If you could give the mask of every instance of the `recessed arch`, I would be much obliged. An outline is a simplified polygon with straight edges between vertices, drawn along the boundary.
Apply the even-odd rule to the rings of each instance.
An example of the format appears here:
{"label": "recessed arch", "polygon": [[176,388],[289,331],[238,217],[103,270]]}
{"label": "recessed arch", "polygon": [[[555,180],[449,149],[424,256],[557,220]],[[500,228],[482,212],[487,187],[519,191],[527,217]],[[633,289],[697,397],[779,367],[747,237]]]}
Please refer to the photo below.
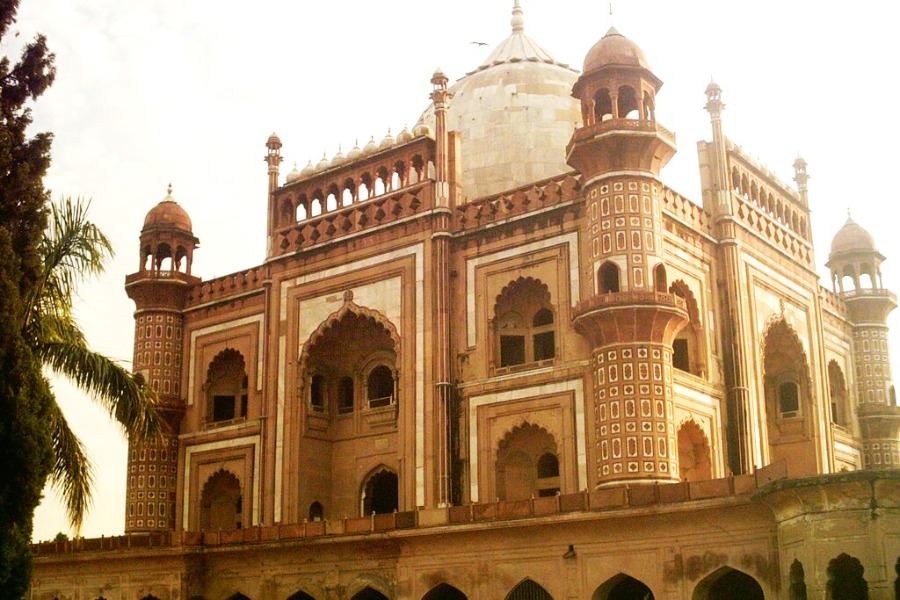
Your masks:
{"label": "recessed arch", "polygon": [[530,578],[525,578],[516,585],[507,595],[504,600],[553,600],[553,598],[545,588]]}
{"label": "recessed arch", "polygon": [[442,582],[434,587],[422,597],[422,600],[468,600],[466,595],[461,591],[455,587],[447,583]]}
{"label": "recessed arch", "polygon": [[385,514],[396,512],[399,507],[399,480],[396,472],[385,465],[379,465],[368,474],[364,479],[361,492],[361,512],[362,516],[373,514]]}
{"label": "recessed arch", "polygon": [[202,489],[200,504],[200,529],[208,531],[241,529],[243,525],[243,499],[241,482],[235,474],[225,469],[221,469],[208,478]]}
{"label": "recessed arch", "polygon": [[596,588],[590,600],[654,600],[654,596],[652,590],[642,581],[624,573],[618,573]]}
{"label": "recessed arch", "polygon": [[360,306],[354,303],[351,297],[346,299],[342,307],[327,317],[315,330],[304,344],[300,352],[299,373],[301,380],[306,377],[309,358],[309,350],[343,319],[350,316],[360,319],[369,321],[382,327],[389,336],[393,344],[393,350],[397,357],[397,362],[400,363],[400,338],[395,326],[391,323],[389,319],[379,311]]}
{"label": "recessed arch", "polygon": [[858,559],[845,553],[844,552],[830,561],[827,568],[827,578],[826,591],[830,600],[869,600],[868,584],[864,577],[864,568]]}
{"label": "recessed arch", "polygon": [[315,600],[315,598],[309,594],[302,590],[298,590],[286,599],[289,600]]}
{"label": "recessed arch", "polygon": [[354,594],[351,598],[351,600],[389,600],[388,596],[371,586],[366,586]]}
{"label": "recessed arch", "polygon": [[495,496],[502,500],[515,500],[526,499],[536,496],[553,496],[561,490],[559,451],[555,436],[542,427],[526,421],[508,431],[497,447],[495,466]]}
{"label": "recessed arch", "polygon": [[691,600],[764,600],[765,597],[761,586],[753,577],[742,571],[727,566],[723,566],[711,573],[697,584]]}

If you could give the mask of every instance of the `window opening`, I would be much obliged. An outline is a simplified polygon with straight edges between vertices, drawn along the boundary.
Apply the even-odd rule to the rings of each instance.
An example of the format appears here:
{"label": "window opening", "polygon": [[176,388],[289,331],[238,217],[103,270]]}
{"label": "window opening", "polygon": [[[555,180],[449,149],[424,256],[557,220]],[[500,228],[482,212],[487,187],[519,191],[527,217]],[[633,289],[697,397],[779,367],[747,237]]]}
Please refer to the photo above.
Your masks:
{"label": "window opening", "polygon": [[373,408],[387,406],[393,403],[394,383],[393,375],[390,368],[384,365],[379,365],[371,371],[368,378],[367,389],[368,406]]}

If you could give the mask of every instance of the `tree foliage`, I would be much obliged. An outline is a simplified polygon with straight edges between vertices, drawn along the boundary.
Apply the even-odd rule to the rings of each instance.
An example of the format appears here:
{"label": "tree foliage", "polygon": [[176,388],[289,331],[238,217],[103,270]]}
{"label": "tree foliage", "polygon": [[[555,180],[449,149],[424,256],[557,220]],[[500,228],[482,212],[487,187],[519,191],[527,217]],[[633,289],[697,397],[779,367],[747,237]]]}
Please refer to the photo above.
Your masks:
{"label": "tree foliage", "polygon": [[[83,278],[101,273],[106,259],[113,253],[109,241],[87,218],[87,203],[65,200],[58,206],[51,205],[42,181],[50,164],[51,133],[29,134],[32,118],[30,106],[51,84],[55,76],[54,59],[41,35],[31,42],[23,45],[18,59],[0,56],[0,448],[0,583],[0,599],[21,599],[29,586],[31,567],[30,544],[33,514],[48,476],[62,493],[76,534],[90,501],[91,471],[83,447],[69,427],[44,376],[43,366],[68,378],[99,401],[133,438],[140,440],[159,431],[159,422],[147,390],[118,363],[92,351],[74,318],[73,308],[76,286]],[[19,0],[0,0],[0,48],[15,23]]]}
{"label": "tree foliage", "polygon": [[[51,408],[54,402],[38,361],[31,351],[21,326],[24,322],[26,301],[41,273],[41,241],[47,218],[47,195],[42,179],[50,163],[51,134],[44,133],[29,137],[28,128],[32,121],[28,102],[40,96],[52,82],[54,75],[53,56],[47,48],[44,38],[40,37],[24,45],[19,58],[0,57],[0,447],[4,448],[0,455],[0,598],[22,598],[29,584],[31,560],[29,549],[34,509],[40,501],[43,485],[52,468],[53,450],[50,433]],[[19,0],[0,0],[0,42],[6,39],[15,20]]]}

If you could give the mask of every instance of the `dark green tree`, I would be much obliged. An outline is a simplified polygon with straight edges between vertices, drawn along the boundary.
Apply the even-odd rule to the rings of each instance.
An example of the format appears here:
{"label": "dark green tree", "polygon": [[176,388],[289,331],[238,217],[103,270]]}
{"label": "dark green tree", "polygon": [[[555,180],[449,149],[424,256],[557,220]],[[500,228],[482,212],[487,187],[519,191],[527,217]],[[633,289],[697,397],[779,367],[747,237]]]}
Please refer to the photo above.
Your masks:
{"label": "dark green tree", "polygon": [[[48,194],[41,181],[50,163],[51,134],[42,133],[29,138],[28,128],[32,120],[28,103],[41,95],[54,80],[53,55],[48,51],[44,37],[39,36],[24,46],[17,60],[0,56],[0,447],[4,448],[0,455],[0,598],[22,598],[29,584],[31,565],[30,547],[33,513],[41,497],[41,491],[53,464],[53,447],[50,433],[53,399],[37,360],[25,338],[23,327],[27,300],[39,279],[42,267],[41,240],[47,221]],[[4,43],[15,20],[19,0],[0,0],[0,43]]]}

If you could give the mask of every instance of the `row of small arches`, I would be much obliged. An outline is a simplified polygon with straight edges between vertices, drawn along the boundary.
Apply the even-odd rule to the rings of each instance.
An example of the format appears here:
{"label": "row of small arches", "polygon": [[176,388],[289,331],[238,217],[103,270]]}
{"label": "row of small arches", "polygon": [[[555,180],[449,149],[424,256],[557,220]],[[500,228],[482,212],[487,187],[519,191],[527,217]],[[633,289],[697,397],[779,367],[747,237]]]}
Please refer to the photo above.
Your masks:
{"label": "row of small arches", "polygon": [[405,161],[398,161],[389,166],[382,166],[371,172],[364,172],[352,177],[348,177],[342,182],[333,182],[329,185],[317,188],[310,192],[302,192],[286,197],[282,203],[280,217],[282,224],[299,222],[395,191],[434,177],[434,163],[418,154],[413,156],[408,166]]}
{"label": "row of small arches", "polygon": [[[764,600],[764,594],[761,586],[753,577],[741,571],[728,567],[722,567],[698,583],[692,596],[693,600]],[[656,600],[652,590],[642,581],[624,573],[618,573],[596,588],[591,596],[591,600]],[[545,587],[530,577],[526,577],[513,587],[505,596],[505,600],[555,600]],[[450,584],[443,582],[434,587],[422,596],[421,600],[468,600],[468,596],[461,590]],[[389,600],[389,596],[374,587],[366,586],[351,596],[349,600]],[[301,590],[289,596],[286,600],[317,600],[313,596]],[[225,600],[251,600],[249,596],[236,592]],[[569,552],[574,553],[574,547],[570,547]]]}

